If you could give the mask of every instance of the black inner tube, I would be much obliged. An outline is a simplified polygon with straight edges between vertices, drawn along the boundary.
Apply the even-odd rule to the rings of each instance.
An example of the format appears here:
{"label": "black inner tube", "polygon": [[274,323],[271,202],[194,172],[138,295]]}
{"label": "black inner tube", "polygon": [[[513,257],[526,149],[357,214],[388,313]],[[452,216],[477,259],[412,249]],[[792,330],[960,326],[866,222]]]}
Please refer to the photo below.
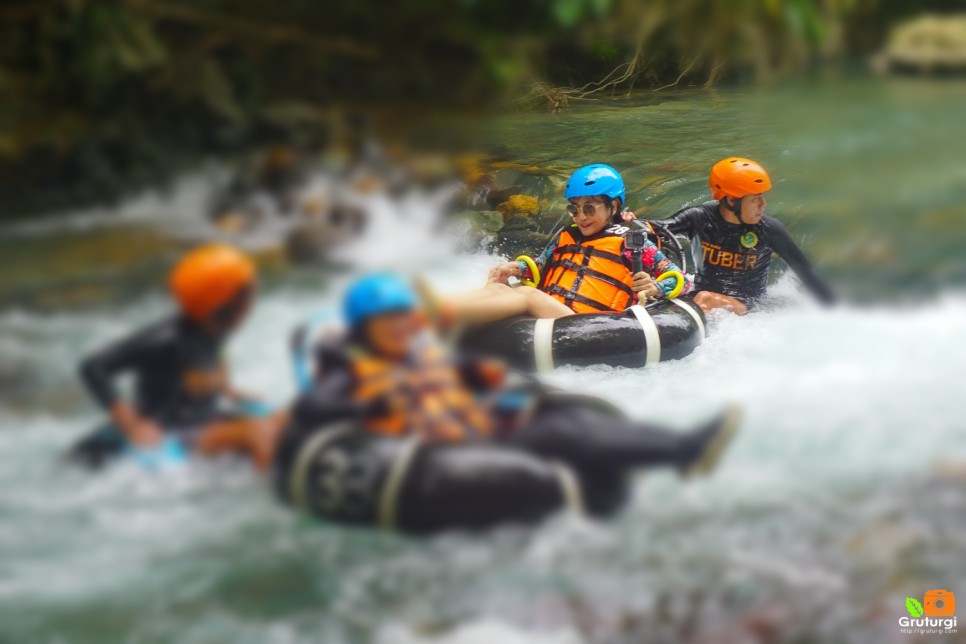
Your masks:
{"label": "black inner tube", "polygon": [[[529,372],[542,370],[552,366],[579,366],[606,365],[618,367],[643,367],[653,361],[679,359],[689,355],[704,339],[704,317],[700,309],[686,295],[674,301],[660,300],[645,307],[645,312],[630,310],[615,313],[583,314],[560,318],[552,321],[521,317],[466,329],[457,340],[458,346],[464,351],[486,355],[505,360],[514,368]],[[537,324],[546,329],[553,326],[549,333],[538,334]],[[641,319],[636,313],[641,313],[645,319]],[[650,336],[644,329],[650,327]]]}
{"label": "black inner tube", "polygon": [[[428,534],[450,530],[484,530],[504,524],[534,524],[565,508],[580,509],[596,517],[607,517],[623,507],[628,495],[628,477],[624,471],[591,472],[581,471],[498,440],[469,443],[429,443],[410,437],[394,438],[370,434],[352,421],[333,421],[314,428],[289,427],[283,436],[275,467],[275,490],[282,500],[322,519],[350,524],[397,529],[412,534]],[[553,390],[544,392],[535,413],[578,407],[592,409],[607,415],[623,415],[615,406],[596,398]]]}

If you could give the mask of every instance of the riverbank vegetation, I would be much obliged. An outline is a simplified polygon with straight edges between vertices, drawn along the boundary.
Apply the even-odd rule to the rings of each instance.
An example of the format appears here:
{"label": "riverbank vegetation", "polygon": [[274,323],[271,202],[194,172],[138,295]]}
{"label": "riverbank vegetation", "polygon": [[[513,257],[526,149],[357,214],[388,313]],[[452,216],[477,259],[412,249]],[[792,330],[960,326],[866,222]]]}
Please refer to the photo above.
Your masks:
{"label": "riverbank vegetation", "polygon": [[524,3],[499,0],[401,0],[390,5],[361,2],[328,3],[300,0],[8,0],[0,8],[0,217],[106,201],[140,186],[152,185],[205,156],[227,154],[279,140],[318,146],[336,137],[347,113],[422,113],[426,109],[474,109],[506,104],[559,111],[574,101],[662,87],[763,80],[876,51],[893,21],[943,3],[894,0],[650,0],[542,0]]}

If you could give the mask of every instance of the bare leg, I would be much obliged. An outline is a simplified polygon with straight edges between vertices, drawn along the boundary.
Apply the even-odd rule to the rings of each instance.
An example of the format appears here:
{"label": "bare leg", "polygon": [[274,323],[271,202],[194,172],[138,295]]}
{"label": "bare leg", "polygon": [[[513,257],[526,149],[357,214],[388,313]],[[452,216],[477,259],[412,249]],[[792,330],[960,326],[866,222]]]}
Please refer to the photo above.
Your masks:
{"label": "bare leg", "polygon": [[195,449],[201,454],[209,457],[228,452],[241,452],[249,455],[257,468],[264,471],[268,469],[272,463],[279,435],[288,418],[287,410],[275,414],[268,418],[243,418],[216,422],[203,429],[195,445]]}
{"label": "bare leg", "polygon": [[468,301],[477,301],[498,296],[505,295],[508,288],[512,288],[505,284],[489,282],[484,287],[474,290],[446,296],[446,302],[452,304],[461,304]]}
{"label": "bare leg", "polygon": [[479,324],[501,320],[518,315],[528,315],[538,318],[558,318],[574,315],[573,311],[563,304],[549,295],[534,288],[523,286],[513,287],[498,283],[490,283],[481,289],[441,299],[424,280],[416,280],[415,284],[431,320],[439,320],[445,318],[446,322]]}
{"label": "bare leg", "polygon": [[463,294],[458,299],[446,301],[457,322],[482,323],[501,320],[517,315],[528,315],[538,318],[558,318],[573,315],[573,311],[563,304],[549,295],[531,287],[520,286],[516,287],[493,283],[475,293]]}
{"label": "bare leg", "polygon": [[694,301],[705,313],[709,313],[711,310],[723,308],[739,315],[745,315],[748,311],[747,306],[735,298],[718,293],[709,291],[700,291],[694,297]]}

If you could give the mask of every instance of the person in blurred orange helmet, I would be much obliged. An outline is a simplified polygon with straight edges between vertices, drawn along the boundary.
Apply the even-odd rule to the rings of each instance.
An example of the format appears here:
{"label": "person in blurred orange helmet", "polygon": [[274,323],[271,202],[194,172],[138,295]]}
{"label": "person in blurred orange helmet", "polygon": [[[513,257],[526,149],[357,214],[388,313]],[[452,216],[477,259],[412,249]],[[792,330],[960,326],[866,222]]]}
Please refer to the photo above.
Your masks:
{"label": "person in blurred orange helmet", "polygon": [[210,330],[215,335],[231,329],[227,327],[240,323],[245,316],[251,303],[256,273],[252,260],[228,245],[209,245],[197,249],[187,254],[177,263],[170,276],[170,290],[185,317]]}
{"label": "person in blurred orange helmet", "polygon": [[[109,414],[115,426],[134,450],[152,450],[172,436],[199,452],[210,455],[226,451],[248,452],[259,465],[268,466],[270,436],[283,421],[280,414],[265,419],[223,412],[223,401],[239,403],[253,400],[232,387],[222,355],[222,347],[226,339],[246,318],[253,303],[256,278],[256,266],[246,255],[227,245],[206,245],[189,252],[175,265],[170,277],[170,289],[179,309],[177,313],[99,351],[84,360],[80,369],[82,378],[92,395]],[[131,371],[135,379],[133,403],[125,400],[114,387],[116,376]]]}
{"label": "person in blurred orange helmet", "polygon": [[[834,295],[816,273],[807,258],[781,223],[764,212],[766,205],[765,195],[773,186],[766,170],[757,162],[741,157],[729,157],[718,162],[711,169],[709,185],[714,201],[682,209],[671,217],[655,222],[665,226],[674,234],[688,236],[698,267],[694,300],[705,312],[721,308],[743,315],[764,296],[773,253],[781,257],[815,296],[825,304],[834,303]],[[697,249],[701,249],[701,257],[697,258]]]}

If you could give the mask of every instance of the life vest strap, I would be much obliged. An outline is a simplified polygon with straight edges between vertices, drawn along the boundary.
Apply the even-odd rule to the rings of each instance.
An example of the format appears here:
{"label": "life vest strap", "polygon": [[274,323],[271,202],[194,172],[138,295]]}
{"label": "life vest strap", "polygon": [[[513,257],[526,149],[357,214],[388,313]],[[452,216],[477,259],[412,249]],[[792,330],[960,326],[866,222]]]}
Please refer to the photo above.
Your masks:
{"label": "life vest strap", "polygon": [[556,284],[549,286],[545,289],[548,293],[560,296],[566,300],[565,304],[572,309],[572,303],[577,302],[593,308],[602,312],[613,312],[613,309],[608,305],[596,301],[584,296],[563,288]]}
{"label": "life vest strap", "polygon": [[558,263],[560,266],[574,271],[579,275],[588,275],[617,288],[633,298],[635,293],[632,288],[622,282],[607,274],[583,265],[577,264],[570,259],[565,259]]}
{"label": "life vest strap", "polygon": [[550,261],[553,262],[559,256],[567,254],[578,254],[601,258],[624,265],[624,260],[621,255],[602,250],[588,245],[568,244],[569,245],[560,246],[556,248]]}
{"label": "life vest strap", "polygon": [[413,432],[440,440],[458,440],[487,436],[490,431],[489,420],[485,413],[477,407],[470,392],[465,388],[454,366],[450,361],[443,358],[438,350],[430,349],[412,357],[412,362],[393,364],[361,353],[352,363],[356,381],[353,397],[360,402],[372,401],[387,396],[396,403],[385,417],[369,419],[369,428],[379,433],[398,436]]}
{"label": "life vest strap", "polygon": [[559,299],[570,309],[577,312],[609,312],[623,309],[635,300],[629,268],[622,253],[623,237],[613,233],[588,239],[581,237],[579,242],[574,233],[563,231],[558,239],[558,244],[546,264],[541,290]]}

